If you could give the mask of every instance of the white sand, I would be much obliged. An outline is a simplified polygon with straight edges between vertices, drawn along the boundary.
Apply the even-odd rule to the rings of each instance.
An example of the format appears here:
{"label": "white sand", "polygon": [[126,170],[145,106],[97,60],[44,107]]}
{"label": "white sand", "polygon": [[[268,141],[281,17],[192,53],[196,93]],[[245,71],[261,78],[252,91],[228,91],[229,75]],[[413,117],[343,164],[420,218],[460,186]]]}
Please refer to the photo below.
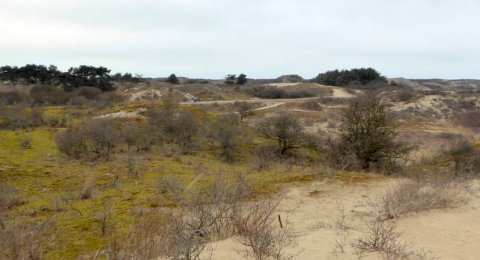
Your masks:
{"label": "white sand", "polygon": [[[351,185],[331,184],[317,182],[307,186],[290,188],[277,211],[292,228],[297,235],[297,245],[286,249],[287,254],[294,255],[294,259],[359,259],[350,245],[365,230],[366,209],[362,204],[366,197],[373,197],[393,184],[398,180],[377,180],[377,181],[364,184]],[[423,250],[434,256],[443,259],[480,259],[480,198],[477,198],[466,206],[454,209],[429,211],[404,217],[398,221],[397,230],[402,233],[400,240],[412,244],[412,249]],[[248,250],[235,237],[211,244],[213,250],[212,259],[246,259],[243,251]],[[352,228],[347,232],[339,231],[334,227],[338,217],[338,204],[343,205],[346,215],[345,223]],[[336,240],[340,241],[345,237],[345,253],[335,252]],[[370,254],[361,259],[381,259],[380,254]],[[310,195],[313,191],[315,196]]]}

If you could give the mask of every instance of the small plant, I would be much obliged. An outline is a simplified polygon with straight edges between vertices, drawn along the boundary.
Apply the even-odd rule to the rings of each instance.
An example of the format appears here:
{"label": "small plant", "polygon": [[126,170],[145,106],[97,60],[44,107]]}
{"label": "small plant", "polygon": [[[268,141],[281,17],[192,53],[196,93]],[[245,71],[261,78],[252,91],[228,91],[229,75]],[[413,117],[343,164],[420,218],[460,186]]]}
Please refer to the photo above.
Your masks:
{"label": "small plant", "polygon": [[126,167],[128,175],[134,178],[135,182],[137,182],[137,181],[140,176],[140,172],[138,168],[139,163],[141,162],[141,158],[132,154],[128,154],[126,162]]}
{"label": "small plant", "polygon": [[91,177],[87,178],[83,186],[78,199],[85,200],[91,199],[95,197],[96,189],[96,181],[94,177]]}
{"label": "small plant", "polygon": [[20,147],[23,149],[31,149],[32,147],[32,138],[29,136],[23,136],[20,141]]}
{"label": "small plant", "polygon": [[362,255],[366,253],[377,252],[381,253],[383,255],[388,259],[406,259],[410,253],[408,249],[409,249],[409,245],[399,242],[398,240],[400,233],[396,232],[395,229],[396,225],[392,222],[373,221],[366,224],[368,229],[364,237],[359,238],[354,242],[352,243],[352,247],[356,249],[358,255]]}

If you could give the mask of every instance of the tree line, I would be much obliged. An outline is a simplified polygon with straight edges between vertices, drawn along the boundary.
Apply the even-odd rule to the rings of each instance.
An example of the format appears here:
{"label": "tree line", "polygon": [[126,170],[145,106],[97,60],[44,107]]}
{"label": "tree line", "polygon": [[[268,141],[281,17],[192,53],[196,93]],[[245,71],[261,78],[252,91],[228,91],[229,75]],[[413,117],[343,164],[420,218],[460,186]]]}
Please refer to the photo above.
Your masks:
{"label": "tree line", "polygon": [[104,91],[110,91],[115,89],[112,80],[120,80],[134,82],[138,82],[142,80],[141,75],[136,75],[134,76],[130,73],[110,75],[111,70],[105,67],[99,66],[99,67],[83,65],[76,67],[72,67],[65,72],[60,71],[56,66],[52,65],[48,66],[31,64],[20,67],[14,66],[4,66],[0,67],[0,80],[5,81],[10,81],[15,84],[21,82],[28,84],[57,85],[62,85],[66,91],[71,91],[82,86],[94,87]]}
{"label": "tree line", "polygon": [[386,78],[383,76],[376,70],[372,68],[358,68],[360,69],[342,70],[334,70],[319,74],[314,80],[316,82],[320,84],[335,86],[347,87],[354,86],[364,86],[373,82],[387,83]]}

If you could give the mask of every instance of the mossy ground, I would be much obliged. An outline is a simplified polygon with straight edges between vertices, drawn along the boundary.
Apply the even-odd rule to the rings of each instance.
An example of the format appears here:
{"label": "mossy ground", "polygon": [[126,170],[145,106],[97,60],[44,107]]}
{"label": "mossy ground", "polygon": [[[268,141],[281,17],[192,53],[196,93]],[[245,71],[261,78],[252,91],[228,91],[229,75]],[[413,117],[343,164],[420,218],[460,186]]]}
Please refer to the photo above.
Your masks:
{"label": "mossy ground", "polygon": [[[118,153],[112,161],[87,162],[68,160],[58,152],[55,144],[56,128],[36,128],[36,129],[16,131],[0,131],[0,182],[8,184],[16,189],[16,195],[23,203],[7,211],[1,217],[7,225],[13,222],[53,222],[51,233],[56,237],[50,242],[46,259],[74,259],[83,255],[90,255],[105,246],[105,237],[102,233],[102,217],[107,214],[107,230],[113,228],[127,228],[135,218],[135,212],[176,206],[174,202],[168,200],[159,187],[160,180],[175,178],[182,186],[200,190],[212,184],[217,175],[233,180],[239,174],[245,175],[247,180],[251,183],[256,195],[263,196],[275,193],[286,184],[309,182],[324,176],[316,163],[304,163],[297,165],[286,163],[274,164],[265,169],[258,170],[251,154],[252,146],[244,146],[236,163],[223,163],[214,152],[199,152],[194,155],[186,155],[166,156],[160,147],[142,155],[142,159],[138,166],[141,174],[137,181],[127,174],[126,153]],[[86,182],[95,179],[95,190],[93,198],[82,200],[78,197]],[[33,141],[29,150],[20,146],[21,139],[27,136]],[[63,113],[61,107],[47,108],[48,113],[55,115]],[[320,159],[320,154],[307,150],[304,156]],[[269,142],[255,136],[254,142],[264,143]]]}

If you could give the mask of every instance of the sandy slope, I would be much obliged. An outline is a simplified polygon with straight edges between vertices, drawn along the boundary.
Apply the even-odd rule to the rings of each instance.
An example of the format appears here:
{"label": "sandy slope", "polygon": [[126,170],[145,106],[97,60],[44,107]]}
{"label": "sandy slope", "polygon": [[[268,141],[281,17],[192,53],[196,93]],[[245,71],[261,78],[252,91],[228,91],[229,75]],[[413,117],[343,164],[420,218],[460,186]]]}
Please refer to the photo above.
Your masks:
{"label": "sandy slope", "polygon": [[[317,182],[307,186],[291,188],[286,194],[279,208],[278,212],[294,230],[297,235],[298,244],[287,249],[287,253],[295,256],[294,259],[359,259],[350,245],[365,229],[365,223],[367,211],[363,204],[366,197],[373,197],[397,182],[398,180],[381,179],[373,182],[353,185],[331,184],[323,182]],[[401,232],[401,241],[412,243],[412,249],[428,251],[430,256],[434,256],[444,259],[480,259],[480,199],[478,198],[461,208],[444,210],[430,211],[404,217],[398,221],[397,230]],[[243,251],[248,250],[240,243],[238,238],[231,238],[212,244],[212,259],[245,259]],[[336,228],[339,205],[345,209],[346,218],[345,223],[351,228],[346,231],[342,231]],[[335,248],[337,241],[345,241],[345,253],[338,252]],[[361,259],[382,259],[379,254],[370,254]]]}

